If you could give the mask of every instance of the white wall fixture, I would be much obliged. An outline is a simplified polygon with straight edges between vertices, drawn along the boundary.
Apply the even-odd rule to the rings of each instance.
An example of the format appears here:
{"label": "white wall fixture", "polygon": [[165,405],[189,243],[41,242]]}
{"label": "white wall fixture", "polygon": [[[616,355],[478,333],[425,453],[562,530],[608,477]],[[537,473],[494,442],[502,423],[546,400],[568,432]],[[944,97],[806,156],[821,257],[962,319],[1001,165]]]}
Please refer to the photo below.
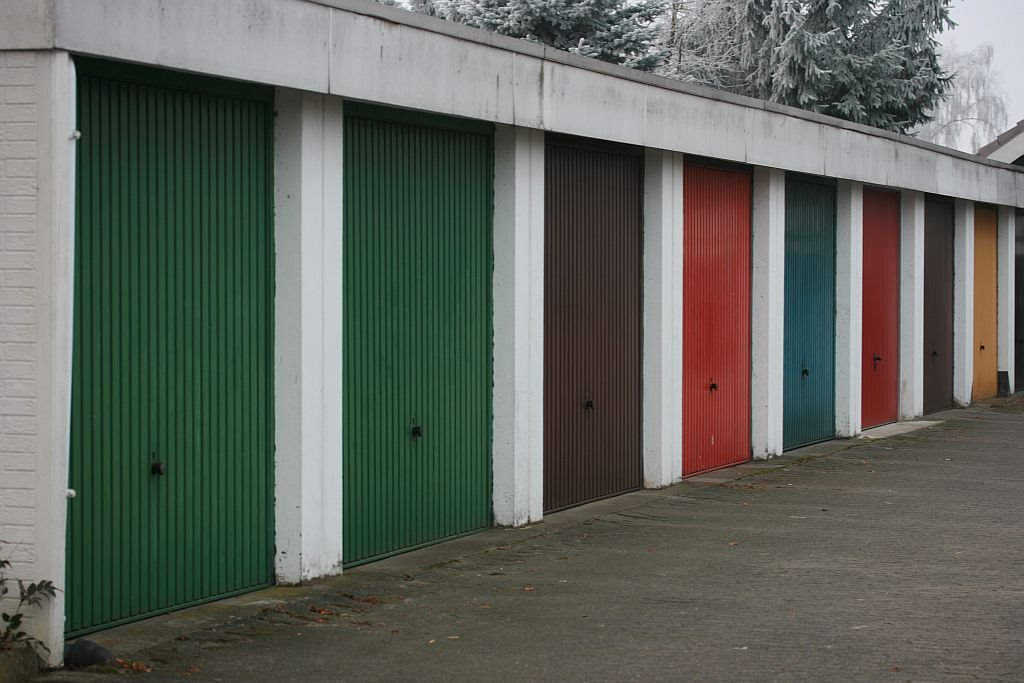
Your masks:
{"label": "white wall fixture", "polygon": [[835,425],[837,437],[851,437],[861,432],[862,363],[861,355],[863,326],[862,310],[863,292],[863,185],[857,182],[838,181],[837,188],[836,279]]}
{"label": "white wall fixture", "polygon": [[544,132],[535,130],[499,125],[495,130],[494,259],[493,292],[494,308],[493,465],[493,503],[495,524],[517,526],[540,520],[543,515],[544,317]]}
{"label": "white wall fixture", "polygon": [[682,476],[682,421],[683,361],[682,336],[683,314],[683,155],[649,148],[645,154],[644,197],[643,372],[643,474],[645,488],[659,488],[680,480]]}
{"label": "white wall fixture", "polygon": [[923,192],[903,191],[901,203],[900,286],[900,420],[912,420],[923,414],[924,395],[924,242],[925,198]]}
{"label": "white wall fixture", "polygon": [[753,459],[767,459],[783,452],[784,351],[783,343],[785,312],[785,171],[755,166],[753,177],[751,333],[752,337],[751,402],[751,446]]}
{"label": "white wall fixture", "polygon": [[967,406],[971,403],[973,385],[974,291],[974,202],[960,199],[956,199],[954,213],[955,228],[954,245],[954,367],[953,396],[955,404],[959,406]]}
{"label": "white wall fixture", "polygon": [[292,90],[279,90],[276,97],[275,148],[275,199],[276,289],[275,312],[275,513],[276,577],[280,583],[294,583],[342,571],[342,262],[342,192],[343,112],[340,98]]}

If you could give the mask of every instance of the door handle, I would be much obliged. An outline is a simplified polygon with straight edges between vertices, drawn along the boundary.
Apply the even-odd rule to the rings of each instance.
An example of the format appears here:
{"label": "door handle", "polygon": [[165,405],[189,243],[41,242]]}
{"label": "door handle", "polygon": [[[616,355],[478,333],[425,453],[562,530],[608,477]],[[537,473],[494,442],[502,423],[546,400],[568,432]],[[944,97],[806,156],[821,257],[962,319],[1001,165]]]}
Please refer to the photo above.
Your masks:
{"label": "door handle", "polygon": [[938,357],[939,353],[935,350],[933,350],[932,355],[933,359],[934,358]]}
{"label": "door handle", "polygon": [[593,400],[594,399],[587,398],[584,402],[584,408],[587,410],[592,410],[595,408],[595,404]]}
{"label": "door handle", "polygon": [[416,424],[416,419],[413,417],[412,424],[410,431],[411,438],[421,438],[424,433],[422,425]]}
{"label": "door handle", "polygon": [[876,353],[877,354],[873,354],[873,371],[877,371],[877,363],[883,360],[881,356]]}
{"label": "door handle", "polygon": [[164,476],[167,472],[167,467],[165,463],[160,461],[155,461],[151,463],[150,471],[152,475],[157,476]]}
{"label": "door handle", "polygon": [[807,368],[803,368],[801,371],[801,375],[804,377],[808,377],[809,375],[809,371]]}
{"label": "door handle", "polygon": [[713,382],[711,382],[709,388],[711,392],[717,391],[718,387],[717,383]]}
{"label": "door handle", "polygon": [[985,345],[983,344],[981,345],[980,346],[980,350],[983,351],[985,350]]}

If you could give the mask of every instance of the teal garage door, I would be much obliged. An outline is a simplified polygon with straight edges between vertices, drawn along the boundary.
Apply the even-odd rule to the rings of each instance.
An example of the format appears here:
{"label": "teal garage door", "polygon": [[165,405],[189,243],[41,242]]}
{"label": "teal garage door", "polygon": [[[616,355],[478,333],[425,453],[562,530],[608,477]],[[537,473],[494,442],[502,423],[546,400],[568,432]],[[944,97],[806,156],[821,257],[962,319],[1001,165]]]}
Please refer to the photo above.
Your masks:
{"label": "teal garage door", "polygon": [[344,149],[344,486],[343,553],[346,566],[361,563],[489,526],[491,522],[491,468],[493,135],[491,126],[346,103]]}
{"label": "teal garage door", "polygon": [[785,221],[784,408],[784,449],[834,438],[835,270],[836,218],[836,192],[834,184],[808,177],[787,175]]}
{"label": "teal garage door", "polygon": [[78,59],[78,127],[82,133],[77,153],[75,285],[72,417],[69,485],[78,495],[68,503],[67,632],[73,635],[271,584],[273,576],[273,359],[272,106],[270,90]]}

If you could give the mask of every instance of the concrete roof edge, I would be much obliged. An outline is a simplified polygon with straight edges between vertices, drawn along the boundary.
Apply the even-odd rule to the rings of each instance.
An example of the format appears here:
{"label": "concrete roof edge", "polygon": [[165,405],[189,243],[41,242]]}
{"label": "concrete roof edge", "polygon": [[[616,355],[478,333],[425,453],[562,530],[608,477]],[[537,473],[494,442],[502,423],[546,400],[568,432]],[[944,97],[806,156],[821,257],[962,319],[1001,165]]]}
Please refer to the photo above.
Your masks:
{"label": "concrete roof edge", "polygon": [[13,50],[42,50],[53,49],[56,45],[54,0],[10,0],[0,2],[0,51]]}
{"label": "concrete roof edge", "polygon": [[442,19],[419,14],[408,10],[383,5],[373,0],[305,0],[311,3],[399,24],[556,63],[675,92],[736,105],[773,112],[836,128],[887,139],[956,158],[1020,173],[1024,170],[1019,167],[892,132],[797,108],[701,86],[585,57],[520,39],[503,36]]}

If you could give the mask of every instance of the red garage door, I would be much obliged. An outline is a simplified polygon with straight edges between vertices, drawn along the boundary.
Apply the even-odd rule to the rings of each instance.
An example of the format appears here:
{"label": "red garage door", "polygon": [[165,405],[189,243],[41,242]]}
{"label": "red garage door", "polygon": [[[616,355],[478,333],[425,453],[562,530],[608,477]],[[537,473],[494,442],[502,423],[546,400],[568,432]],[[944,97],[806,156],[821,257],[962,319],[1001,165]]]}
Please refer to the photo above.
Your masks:
{"label": "red garage door", "polygon": [[750,285],[751,177],[746,171],[688,165],[684,173],[684,232],[683,455],[682,472],[686,476],[747,461],[750,457]]}
{"label": "red garage door", "polygon": [[900,195],[894,192],[865,189],[863,195],[863,325],[862,348],[862,425],[866,428],[897,421],[898,417],[899,367],[899,267],[900,245]]}

